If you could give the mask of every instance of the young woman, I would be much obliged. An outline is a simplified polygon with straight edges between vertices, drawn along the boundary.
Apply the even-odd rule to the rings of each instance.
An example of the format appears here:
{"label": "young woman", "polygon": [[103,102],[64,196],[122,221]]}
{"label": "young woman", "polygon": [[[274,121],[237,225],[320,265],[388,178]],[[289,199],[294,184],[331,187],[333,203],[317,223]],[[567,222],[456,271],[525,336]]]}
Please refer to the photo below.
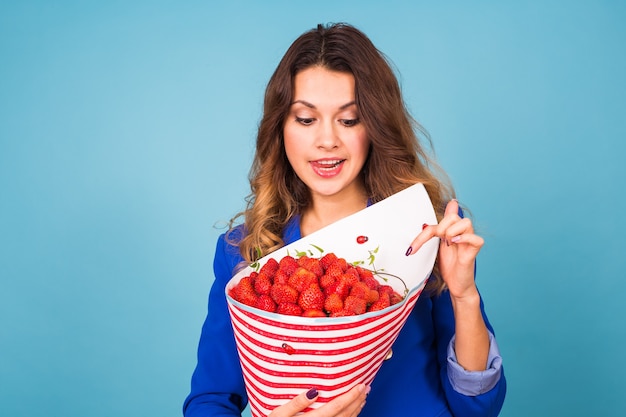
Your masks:
{"label": "young woman", "polygon": [[[241,225],[232,227],[218,239],[214,262],[215,281],[209,295],[208,313],[200,338],[197,366],[192,378],[191,391],[184,404],[184,416],[239,416],[246,405],[247,399],[224,293],[226,284],[239,267],[385,198],[417,182],[424,184],[438,213],[439,223],[415,231],[416,238],[406,252],[409,257],[431,238],[439,237],[441,242],[435,269],[425,292],[420,298],[393,346],[393,355],[384,362],[371,386],[357,385],[352,390],[317,409],[306,413],[312,417],[342,416],[496,416],[502,408],[506,387],[499,351],[474,281],[475,259],[483,243],[482,238],[475,234],[470,219],[463,218],[450,186],[435,172],[435,166],[418,140],[419,127],[407,113],[396,77],[384,57],[364,34],[351,25],[320,26],[300,36],[287,51],[270,80],[266,90],[263,117],[259,127],[254,161],[250,172],[251,192]],[[317,389],[312,388],[270,413],[272,417],[294,416],[316,401]]]}

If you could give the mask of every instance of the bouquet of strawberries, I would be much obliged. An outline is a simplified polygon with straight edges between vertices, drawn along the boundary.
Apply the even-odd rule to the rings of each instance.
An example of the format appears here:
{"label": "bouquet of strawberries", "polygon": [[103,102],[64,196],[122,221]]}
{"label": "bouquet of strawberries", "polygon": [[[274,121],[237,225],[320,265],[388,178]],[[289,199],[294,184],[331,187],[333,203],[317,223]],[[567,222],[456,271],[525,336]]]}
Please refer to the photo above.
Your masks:
{"label": "bouquet of strawberries", "polygon": [[[383,362],[390,357],[393,344],[416,303],[432,270],[438,249],[438,242],[434,240],[428,242],[413,256],[405,256],[406,249],[423,223],[435,224],[437,220],[426,191],[420,183],[281,248],[236,273],[226,286],[225,293],[252,417],[267,416],[273,410],[314,385],[320,394],[311,408],[317,408],[346,392],[357,383],[370,384]],[[320,247],[334,248],[325,252]]]}
{"label": "bouquet of strawberries", "polygon": [[229,290],[229,295],[235,300],[249,306],[273,313],[295,316],[312,317],[337,317],[359,315],[368,312],[382,310],[401,301],[403,297],[389,285],[380,283],[374,276],[383,273],[368,269],[360,265],[350,264],[344,259],[331,252],[319,258],[312,257],[301,253],[298,258],[287,254],[278,261],[271,257],[258,271],[252,271]]}

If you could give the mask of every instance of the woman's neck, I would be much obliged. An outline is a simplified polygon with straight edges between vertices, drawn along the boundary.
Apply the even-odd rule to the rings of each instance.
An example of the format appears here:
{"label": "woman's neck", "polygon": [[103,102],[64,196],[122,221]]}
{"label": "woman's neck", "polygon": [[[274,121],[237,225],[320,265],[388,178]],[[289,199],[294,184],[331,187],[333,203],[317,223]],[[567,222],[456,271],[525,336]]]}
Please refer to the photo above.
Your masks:
{"label": "woman's neck", "polygon": [[341,219],[357,212],[367,207],[368,198],[364,192],[360,192],[348,198],[345,196],[319,196],[313,199],[313,204],[302,213],[300,227],[302,237],[310,234]]}

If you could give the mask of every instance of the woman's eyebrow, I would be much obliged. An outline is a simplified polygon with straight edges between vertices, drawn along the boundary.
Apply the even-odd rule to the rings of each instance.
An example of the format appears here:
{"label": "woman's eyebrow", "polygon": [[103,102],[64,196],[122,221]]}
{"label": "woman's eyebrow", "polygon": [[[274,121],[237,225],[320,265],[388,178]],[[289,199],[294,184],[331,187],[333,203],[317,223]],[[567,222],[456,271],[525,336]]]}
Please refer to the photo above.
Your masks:
{"label": "woman's eyebrow", "polygon": [[[291,103],[291,105],[293,105],[298,103],[302,104],[307,107],[314,109],[317,107],[313,104],[304,100],[296,100]],[[339,109],[342,110],[356,104],[354,100],[340,106]]]}

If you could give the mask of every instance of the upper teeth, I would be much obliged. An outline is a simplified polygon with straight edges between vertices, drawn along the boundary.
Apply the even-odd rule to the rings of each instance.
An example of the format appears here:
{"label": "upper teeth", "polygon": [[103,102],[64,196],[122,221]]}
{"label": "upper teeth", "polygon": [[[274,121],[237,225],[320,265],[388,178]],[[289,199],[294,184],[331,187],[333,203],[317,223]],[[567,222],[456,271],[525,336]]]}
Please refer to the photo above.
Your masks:
{"label": "upper teeth", "polygon": [[319,161],[319,164],[326,165],[335,165],[341,162],[341,160],[326,160],[324,161]]}

